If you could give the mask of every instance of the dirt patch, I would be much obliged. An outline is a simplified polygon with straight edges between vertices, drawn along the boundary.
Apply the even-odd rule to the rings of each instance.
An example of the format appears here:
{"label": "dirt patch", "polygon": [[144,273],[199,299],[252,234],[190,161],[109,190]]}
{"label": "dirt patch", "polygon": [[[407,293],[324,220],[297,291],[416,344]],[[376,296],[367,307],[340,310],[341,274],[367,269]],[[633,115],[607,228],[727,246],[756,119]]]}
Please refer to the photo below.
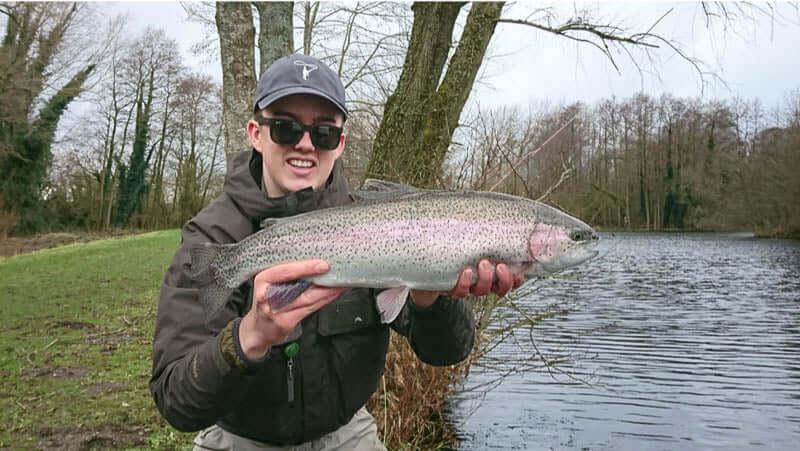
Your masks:
{"label": "dirt patch", "polygon": [[26,368],[20,369],[19,374],[20,376],[33,377],[49,377],[57,379],[72,378],[78,378],[83,377],[88,373],[88,369],[75,367],[35,367],[31,368]]}
{"label": "dirt patch", "polygon": [[103,353],[111,353],[121,347],[130,344],[141,337],[141,333],[137,330],[133,328],[119,328],[121,329],[109,330],[104,332],[89,334],[84,336],[87,344],[100,346]]}
{"label": "dirt patch", "polygon": [[71,329],[75,330],[84,329],[91,329],[97,327],[93,323],[81,321],[76,321],[60,320],[58,321],[53,321],[49,322],[49,326],[54,327]]}
{"label": "dirt patch", "polygon": [[80,425],[76,427],[56,429],[52,428],[41,428],[37,434],[43,438],[35,445],[36,449],[66,451],[103,450],[117,448],[126,448],[144,445],[146,432],[144,426],[130,426],[115,424],[104,424],[100,425]]}
{"label": "dirt patch", "polygon": [[12,256],[18,254],[32,252],[38,250],[56,247],[81,241],[81,236],[69,233],[49,233],[30,237],[12,237],[4,239],[0,242],[0,256]]}
{"label": "dirt patch", "polygon": [[127,389],[127,384],[120,382],[106,382],[104,383],[93,383],[88,385],[86,389],[87,393],[92,396],[97,397],[104,396],[109,394],[121,392]]}

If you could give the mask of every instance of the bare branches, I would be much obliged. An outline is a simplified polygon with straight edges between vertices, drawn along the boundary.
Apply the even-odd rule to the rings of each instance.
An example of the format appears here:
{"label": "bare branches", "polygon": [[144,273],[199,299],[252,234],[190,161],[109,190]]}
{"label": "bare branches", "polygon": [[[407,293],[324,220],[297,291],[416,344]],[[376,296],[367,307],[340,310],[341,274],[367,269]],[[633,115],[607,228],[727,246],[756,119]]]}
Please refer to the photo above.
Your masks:
{"label": "bare branches", "polygon": [[[625,35],[625,30],[620,27],[608,24],[598,24],[585,21],[581,18],[570,19],[558,27],[554,27],[526,20],[519,19],[501,18],[496,22],[503,23],[518,24],[528,26],[579,42],[588,44],[600,50],[609,60],[619,73],[619,69],[608,45],[616,43],[653,48],[658,48],[657,44],[649,41],[658,36],[648,32]],[[650,28],[651,31],[671,10],[655,22]],[[599,39],[599,42],[583,36],[587,35]]]}
{"label": "bare branches", "polygon": [[[528,161],[542,149],[553,139],[557,136],[578,117],[575,115],[558,129],[557,131],[548,138],[538,147],[521,158],[517,163],[513,165],[510,172],[504,176],[489,189],[489,191],[493,191],[511,175],[511,173],[515,173],[517,168]],[[547,194],[553,190],[551,188]],[[557,183],[560,185],[561,182]]]}
{"label": "bare branches", "polygon": [[566,180],[569,178],[570,174],[573,170],[573,168],[569,167],[565,164],[562,164],[563,170],[559,179],[555,184],[550,186],[546,191],[546,192],[536,199],[538,201],[542,201],[548,197],[554,191]]}

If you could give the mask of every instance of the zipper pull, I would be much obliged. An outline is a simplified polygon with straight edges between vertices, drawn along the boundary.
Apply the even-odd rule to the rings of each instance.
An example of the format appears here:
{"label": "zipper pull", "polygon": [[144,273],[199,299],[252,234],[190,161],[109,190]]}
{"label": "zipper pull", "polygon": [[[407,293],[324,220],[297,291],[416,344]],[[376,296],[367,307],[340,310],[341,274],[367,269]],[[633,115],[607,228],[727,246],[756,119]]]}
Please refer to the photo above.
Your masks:
{"label": "zipper pull", "polygon": [[293,342],[284,347],[284,353],[288,359],[287,362],[288,373],[287,376],[287,384],[288,402],[291,403],[294,401],[294,388],[293,365],[293,357],[297,354],[299,350],[299,346],[297,342]]}
{"label": "zipper pull", "polygon": [[287,362],[288,371],[287,384],[288,393],[288,397],[287,401],[291,404],[294,400],[294,389],[293,366],[293,358],[290,357]]}

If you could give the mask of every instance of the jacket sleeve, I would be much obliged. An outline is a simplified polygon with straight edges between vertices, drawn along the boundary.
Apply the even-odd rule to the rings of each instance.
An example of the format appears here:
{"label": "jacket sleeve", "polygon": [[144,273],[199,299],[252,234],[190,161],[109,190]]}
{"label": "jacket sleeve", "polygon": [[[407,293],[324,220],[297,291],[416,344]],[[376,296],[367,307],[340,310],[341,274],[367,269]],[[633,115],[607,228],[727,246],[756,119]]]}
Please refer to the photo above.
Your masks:
{"label": "jacket sleeve", "polygon": [[183,431],[199,430],[214,423],[234,406],[244,394],[252,377],[247,370],[232,365],[221,350],[221,344],[230,342],[235,320],[238,316],[235,305],[242,305],[245,290],[236,290],[233,302],[229,302],[220,314],[208,320],[198,299],[198,289],[194,287],[190,274],[191,264],[189,249],[196,243],[207,241],[219,241],[212,239],[190,222],[182,229],[182,241],[164,278],[161,287],[153,346],[153,366],[150,387],[155,402],[162,415],[177,429]]}
{"label": "jacket sleeve", "polygon": [[471,306],[466,300],[453,298],[446,296],[440,296],[430,307],[422,308],[415,305],[409,297],[405,306],[398,317],[391,325],[394,330],[407,337],[412,348],[420,359],[426,363],[439,366],[455,364],[465,359],[473,348],[475,337],[475,321]]}

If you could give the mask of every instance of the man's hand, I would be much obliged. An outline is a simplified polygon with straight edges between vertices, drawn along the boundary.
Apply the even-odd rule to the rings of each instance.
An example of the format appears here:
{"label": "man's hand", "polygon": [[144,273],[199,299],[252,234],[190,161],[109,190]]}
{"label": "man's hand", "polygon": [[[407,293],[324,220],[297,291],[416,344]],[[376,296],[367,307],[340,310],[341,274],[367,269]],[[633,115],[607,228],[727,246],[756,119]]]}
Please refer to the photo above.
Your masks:
{"label": "man's hand", "polygon": [[307,260],[278,265],[267,269],[256,275],[254,282],[252,307],[242,320],[239,327],[239,339],[243,352],[248,359],[257,360],[263,357],[272,346],[282,341],[289,336],[299,322],[307,316],[333,301],[339,294],[347,289],[342,287],[331,288],[313,285],[279,312],[272,312],[264,297],[266,290],[270,284],[285,282],[318,275],[328,271],[329,265],[324,260]]}
{"label": "man's hand", "polygon": [[[513,288],[518,288],[524,281],[524,277],[520,275],[514,275],[505,263],[500,263],[495,267],[486,259],[479,261],[478,268],[478,277],[476,282],[472,284],[472,268],[465,268],[461,273],[454,289],[447,294],[456,298],[461,298],[471,294],[481,296],[492,292],[502,297]],[[412,301],[418,306],[425,307],[432,305],[441,293],[428,291],[411,290]]]}

